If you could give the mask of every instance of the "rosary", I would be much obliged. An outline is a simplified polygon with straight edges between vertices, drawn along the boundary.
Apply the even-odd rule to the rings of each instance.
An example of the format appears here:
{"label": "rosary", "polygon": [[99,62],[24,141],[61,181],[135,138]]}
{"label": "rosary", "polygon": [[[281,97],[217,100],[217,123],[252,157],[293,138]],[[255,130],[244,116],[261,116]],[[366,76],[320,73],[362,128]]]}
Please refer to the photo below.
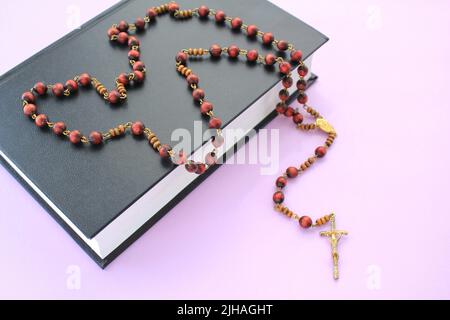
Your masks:
{"label": "rosary", "polygon": [[[233,18],[228,16],[221,10],[212,10],[205,6],[190,10],[181,10],[178,4],[173,2],[148,9],[144,18],[137,18],[133,24],[121,21],[110,28],[107,33],[109,40],[129,48],[128,57],[133,72],[120,74],[115,81],[116,88],[110,91],[96,78],[84,73],[69,80],[65,84],[59,83],[49,85],[39,82],[29,91],[21,96],[24,114],[32,119],[37,127],[51,129],[56,135],[66,137],[74,145],[99,145],[111,140],[125,136],[128,132],[135,136],[145,136],[151,147],[164,159],[171,159],[175,165],[184,165],[188,172],[200,175],[217,163],[217,151],[224,143],[221,119],[215,115],[213,104],[205,100],[205,92],[199,86],[199,77],[186,65],[189,59],[209,56],[214,59],[218,59],[224,54],[235,60],[242,56],[250,63],[272,66],[278,65],[284,89],[279,92],[280,101],[275,108],[278,113],[292,119],[297,128],[303,131],[319,130],[328,135],[325,144],[317,148],[314,154],[298,167],[290,167],[276,181],[276,191],[273,196],[276,210],[297,222],[304,229],[321,227],[330,222],[331,230],[319,234],[330,239],[332,250],[334,280],[339,278],[338,262],[339,258],[337,248],[340,237],[349,234],[345,231],[336,230],[335,213],[319,218],[314,224],[310,216],[299,216],[283,205],[285,198],[283,191],[289,180],[301,175],[321,158],[325,157],[337,136],[336,131],[317,111],[307,104],[308,98],[305,92],[307,85],[305,78],[309,71],[302,59],[302,51],[294,48],[293,44],[283,40],[277,40],[272,33],[260,31],[256,25],[247,25],[238,17]],[[93,87],[105,101],[113,105],[119,104],[127,99],[127,87],[144,82],[148,71],[141,59],[140,42],[134,33],[144,31],[158,17],[169,13],[174,19],[189,19],[196,17],[203,19],[212,19],[219,24],[225,24],[234,30],[240,30],[249,37],[260,39],[265,46],[271,46],[282,52],[290,51],[290,62],[273,54],[260,55],[257,50],[243,50],[234,45],[225,48],[215,44],[208,49],[192,48],[181,50],[176,56],[176,69],[186,80],[192,91],[192,96],[199,106],[201,114],[209,119],[209,128],[217,131],[211,141],[215,149],[206,155],[204,162],[191,161],[183,151],[175,152],[170,145],[161,143],[157,135],[140,121],[124,123],[105,132],[95,131],[86,136],[78,130],[69,130],[63,121],[51,122],[47,116],[37,112],[36,97],[46,95],[49,90],[58,98],[68,97],[77,93],[80,87]],[[306,124],[302,113],[286,105],[290,95],[288,91],[293,85],[291,74],[294,65],[298,65],[297,71],[301,79],[296,84],[299,94],[297,99],[307,113],[314,119],[313,123]]]}

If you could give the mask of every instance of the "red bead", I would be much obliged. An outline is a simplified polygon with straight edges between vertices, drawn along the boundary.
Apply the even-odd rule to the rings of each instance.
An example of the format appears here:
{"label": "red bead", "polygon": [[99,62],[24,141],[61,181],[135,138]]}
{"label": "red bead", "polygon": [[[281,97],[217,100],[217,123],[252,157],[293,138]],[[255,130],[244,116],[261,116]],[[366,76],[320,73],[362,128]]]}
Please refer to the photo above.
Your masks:
{"label": "red bead", "polygon": [[210,13],[210,9],[206,6],[203,5],[199,7],[198,12],[198,13],[201,18],[205,18],[208,17],[209,13]]}
{"label": "red bead", "polygon": [[239,56],[240,52],[240,48],[235,45],[231,45],[228,49],[228,55],[232,58],[237,58]]}
{"label": "red bead", "polygon": [[201,175],[205,173],[207,168],[206,169],[206,165],[202,163],[198,163],[200,164],[197,164],[197,169],[195,173],[199,175]]}
{"label": "red bead", "polygon": [[216,58],[221,56],[222,52],[222,48],[219,45],[215,44],[213,45],[212,45],[210,49],[210,53],[212,57],[216,57]]}
{"label": "red bead", "polygon": [[107,34],[109,38],[110,40],[113,36],[117,36],[120,32],[118,29],[113,27],[113,28],[108,29],[108,30]]}
{"label": "red bead", "polygon": [[205,93],[203,89],[195,89],[192,94],[195,101],[199,101],[205,98]]}
{"label": "red bead", "polygon": [[129,83],[129,78],[127,74],[123,73],[122,73],[118,76],[117,81],[118,82],[124,85],[125,86],[127,86]]}
{"label": "red bead", "polygon": [[222,120],[219,118],[213,117],[215,118],[212,118],[209,122],[209,128],[212,129],[220,129],[222,126]]}
{"label": "red bead", "polygon": [[55,134],[60,136],[61,135],[67,130],[67,128],[64,122],[56,122],[53,127],[53,131]]}
{"label": "red bead", "polygon": [[304,216],[300,218],[299,221],[300,226],[305,229],[311,228],[312,224],[312,220],[311,218],[307,216]]}
{"label": "red bead", "polygon": [[301,77],[305,77],[308,73],[309,71],[307,66],[303,65],[299,66],[297,71],[300,76]]}
{"label": "red bead", "polygon": [[118,91],[114,90],[112,90],[108,95],[108,101],[112,104],[116,104],[120,102],[120,95]]}
{"label": "red bead", "polygon": [[285,103],[283,102],[279,102],[281,103],[278,103],[276,107],[276,111],[280,114],[285,114],[286,110],[287,112],[287,107]]}
{"label": "red bead", "polygon": [[145,29],[145,27],[146,23],[144,19],[139,17],[139,18],[136,19],[135,24],[137,30],[141,31]]}
{"label": "red bead", "polygon": [[176,58],[176,62],[178,62],[184,64],[186,63],[188,59],[188,55],[184,52],[181,51],[177,53]]}
{"label": "red bead", "polygon": [[241,28],[243,24],[243,22],[241,18],[237,17],[233,19],[232,18],[231,24],[231,28],[235,30],[237,30]]}
{"label": "red bead", "polygon": [[181,151],[177,152],[179,153],[173,157],[173,159],[174,163],[178,165],[182,165],[186,164],[187,158],[187,156],[185,152],[181,150]]}
{"label": "red bead", "polygon": [[288,75],[291,71],[292,67],[290,63],[286,62],[282,62],[281,64],[280,62],[279,68],[280,72],[285,75]]}
{"label": "red bead", "polygon": [[265,57],[265,61],[266,65],[272,66],[273,65],[276,63],[276,56],[272,54],[267,54]]}
{"label": "red bead", "polygon": [[295,50],[297,51],[292,51],[291,54],[291,61],[295,63],[297,63],[301,61],[303,56],[303,54],[301,50]]}
{"label": "red bead", "polygon": [[293,119],[294,123],[298,125],[299,124],[303,123],[304,118],[302,114],[300,113],[296,113],[295,115],[294,113]]}
{"label": "red bead", "polygon": [[78,85],[76,81],[72,80],[68,80],[65,85],[65,86],[69,91],[73,93],[74,92],[78,91]]}
{"label": "red bead", "polygon": [[276,204],[280,204],[284,202],[285,198],[283,193],[280,191],[276,192],[273,196],[273,200]]}
{"label": "red bead", "polygon": [[308,101],[308,96],[306,94],[302,93],[301,92],[297,98],[298,102],[301,104],[306,104]]}
{"label": "red bead", "polygon": [[282,40],[277,43],[277,46],[280,51],[284,51],[288,50],[289,46],[289,43],[287,41],[283,40]]}
{"label": "red bead", "polygon": [[255,37],[257,35],[259,30],[257,26],[255,25],[249,25],[247,28],[247,35],[250,37]]}
{"label": "red bead", "polygon": [[126,21],[122,20],[122,22],[121,20],[117,26],[117,28],[120,32],[124,32],[128,31],[129,27],[129,25]]}
{"label": "red bead", "polygon": [[138,121],[134,123],[133,123],[131,127],[131,131],[134,136],[140,136],[144,133],[145,127],[145,126],[142,122]]}
{"label": "red bead", "polygon": [[48,119],[46,115],[45,114],[41,114],[36,117],[35,122],[36,126],[42,128],[46,126],[48,122]]}
{"label": "red bead", "polygon": [[30,103],[34,103],[35,101],[35,97],[32,92],[25,92],[21,97],[22,100],[27,102]]}
{"label": "red bead", "polygon": [[133,70],[136,71],[144,71],[145,69],[145,64],[141,61],[137,61],[137,62],[133,64]]}
{"label": "red bead", "polygon": [[287,89],[292,87],[293,83],[293,81],[292,77],[284,77],[282,81],[283,86]]}
{"label": "red bead", "polygon": [[215,15],[215,19],[217,23],[223,23],[225,21],[226,15],[224,11],[217,10]]}
{"label": "red bead", "polygon": [[52,90],[53,94],[57,97],[60,97],[64,95],[64,90],[65,92],[64,85],[61,83],[57,83],[52,86]]}
{"label": "red bead", "polygon": [[253,49],[253,50],[248,51],[247,56],[247,60],[250,62],[256,62],[259,56],[259,54],[257,50]]}
{"label": "red bead", "polygon": [[160,147],[159,152],[160,156],[164,159],[166,159],[170,158],[170,151],[173,149],[170,146],[165,144]]}
{"label": "red bead", "polygon": [[212,141],[213,146],[217,149],[223,146],[225,140],[224,140],[223,136],[214,136],[211,141]]}
{"label": "red bead", "polygon": [[80,75],[78,80],[80,84],[84,87],[91,85],[91,78],[89,74],[85,73],[84,73]]}
{"label": "red bead", "polygon": [[269,32],[270,33],[264,33],[264,35],[262,37],[263,44],[268,45],[272,44],[272,43],[274,40],[274,36],[273,34]]}
{"label": "red bead", "polygon": [[26,116],[31,116],[36,113],[37,109],[36,105],[27,103],[23,108],[23,111]]}
{"label": "red bead", "polygon": [[172,3],[169,3],[168,8],[170,13],[172,13],[172,14],[179,10],[180,8],[178,4],[174,2],[170,2]]}
{"label": "red bead", "polygon": [[36,93],[41,96],[46,94],[48,89],[46,85],[44,83],[40,82],[37,82],[33,88]]}
{"label": "red bead", "polygon": [[285,112],[285,116],[291,118],[289,117],[293,117],[293,116],[296,112],[292,107],[288,107],[286,111]]}
{"label": "red bead", "polygon": [[103,141],[103,135],[99,132],[95,131],[90,134],[89,139],[90,143],[94,145],[100,145]]}
{"label": "red bead", "polygon": [[278,188],[282,188],[286,187],[287,183],[287,179],[286,178],[282,176],[283,177],[279,177],[276,181],[276,185]]}
{"label": "red bead", "polygon": [[121,44],[124,45],[128,43],[128,41],[129,37],[127,33],[123,32],[120,32],[117,37],[118,37],[117,41]]}
{"label": "red bead", "polygon": [[187,77],[187,81],[189,85],[198,85],[199,81],[199,77],[198,76],[194,74],[191,74]]}
{"label": "red bead", "polygon": [[131,60],[135,60],[135,61],[140,59],[140,52],[136,50],[130,50],[128,54],[128,58]]}
{"label": "red bead", "polygon": [[145,73],[140,71],[134,71],[134,81],[138,83],[142,83],[145,79]]}
{"label": "red bead", "polygon": [[303,91],[305,91],[307,87],[307,83],[304,79],[300,79],[297,83],[297,86],[298,90]]}
{"label": "red bead", "polygon": [[285,89],[284,89],[279,92],[279,96],[280,100],[284,102],[288,100],[290,96],[288,91]]}
{"label": "red bead", "polygon": [[217,158],[216,154],[213,152],[212,152],[208,154],[207,155],[205,159],[205,161],[208,166],[212,166],[216,164],[218,159]]}
{"label": "red bead", "polygon": [[156,8],[149,8],[147,11],[147,16],[151,18],[155,18],[158,15],[155,9]]}
{"label": "red bead", "polygon": [[204,101],[201,106],[200,109],[202,114],[205,115],[209,113],[209,112],[213,110],[213,106],[210,102]]}
{"label": "red bead", "polygon": [[325,156],[327,152],[327,148],[323,146],[319,147],[315,150],[315,153],[318,158],[322,158],[325,157]]}
{"label": "red bead", "polygon": [[75,131],[71,131],[69,135],[69,139],[72,144],[79,144],[81,141],[82,136],[80,132],[77,130],[73,130]]}
{"label": "red bead", "polygon": [[190,173],[195,173],[197,170],[197,164],[193,163],[187,163],[185,166],[186,170]]}
{"label": "red bead", "polygon": [[140,44],[140,42],[136,37],[132,36],[130,37],[129,37],[128,41],[128,45],[131,49],[134,46],[139,46]]}
{"label": "red bead", "polygon": [[297,168],[293,167],[289,167],[286,171],[287,176],[290,178],[295,178],[297,177],[299,173]]}

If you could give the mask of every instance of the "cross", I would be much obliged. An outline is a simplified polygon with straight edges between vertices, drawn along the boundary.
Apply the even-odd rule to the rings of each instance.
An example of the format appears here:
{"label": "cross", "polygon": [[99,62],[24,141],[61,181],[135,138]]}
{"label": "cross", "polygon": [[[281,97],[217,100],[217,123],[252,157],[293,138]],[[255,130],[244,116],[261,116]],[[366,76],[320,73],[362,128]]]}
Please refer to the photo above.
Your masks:
{"label": "cross", "polygon": [[319,234],[323,237],[326,237],[330,239],[332,249],[333,265],[334,265],[333,272],[334,279],[337,280],[339,279],[339,270],[338,266],[339,258],[338,250],[337,249],[339,241],[344,235],[348,235],[347,231],[336,230],[335,214],[333,213],[330,218],[331,227],[331,231],[322,232]]}

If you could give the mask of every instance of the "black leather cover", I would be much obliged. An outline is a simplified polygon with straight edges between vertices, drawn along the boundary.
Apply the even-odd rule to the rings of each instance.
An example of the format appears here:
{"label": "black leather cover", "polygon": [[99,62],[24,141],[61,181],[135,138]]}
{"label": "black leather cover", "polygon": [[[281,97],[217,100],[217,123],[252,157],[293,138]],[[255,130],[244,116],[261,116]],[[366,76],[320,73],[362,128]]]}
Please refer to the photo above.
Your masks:
{"label": "black leather cover", "polygon": [[[95,76],[109,88],[113,87],[115,77],[122,72],[130,72],[126,48],[113,45],[107,40],[106,31],[111,25],[123,19],[132,22],[138,16],[144,17],[147,8],[162,3],[158,0],[145,1],[135,0],[120,3],[28,60],[0,78],[0,148],[66,215],[89,238],[93,237],[173,169],[163,164],[157,154],[143,141],[129,137],[111,142],[102,148],[76,147],[52,134],[49,130],[40,130],[22,114],[20,95],[39,81],[47,83],[64,82],[83,72],[87,72]],[[269,52],[260,43],[213,22],[200,20],[178,21],[168,16],[159,18],[147,31],[140,35],[142,58],[149,70],[148,78],[140,88],[130,89],[127,103],[118,107],[109,106],[92,90],[83,90],[74,97],[62,99],[50,97],[37,100],[39,111],[47,114],[51,121],[64,120],[71,129],[79,129],[86,134],[93,130],[104,131],[126,121],[141,120],[155,131],[163,142],[169,142],[172,131],[177,128],[193,129],[193,121],[202,119],[198,107],[194,105],[185,81],[175,70],[174,57],[180,49],[192,47],[209,48],[214,42],[224,46],[236,44],[242,48],[256,48],[262,52]],[[190,62],[190,66],[201,79],[201,86],[207,92],[207,99],[215,105],[217,114],[227,124],[279,81],[278,74],[264,68],[222,58],[218,61]],[[231,16],[239,16],[246,22],[258,25],[264,31],[271,31],[279,38],[291,40],[308,56],[328,40],[325,36],[267,1],[257,0],[204,0],[200,1],[180,0],[181,8],[195,8],[202,4],[221,9]]]}

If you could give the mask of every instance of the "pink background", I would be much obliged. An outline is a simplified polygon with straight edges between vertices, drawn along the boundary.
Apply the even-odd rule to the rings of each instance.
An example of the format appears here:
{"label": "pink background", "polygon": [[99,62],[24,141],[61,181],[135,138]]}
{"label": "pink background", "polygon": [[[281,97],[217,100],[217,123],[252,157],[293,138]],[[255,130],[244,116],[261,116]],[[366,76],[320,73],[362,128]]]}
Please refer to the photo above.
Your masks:
{"label": "pink background", "polygon": [[[275,176],[261,176],[259,166],[225,166],[220,169],[123,254],[105,271],[100,270],[65,232],[32,198],[4,168],[0,166],[0,298],[184,298],[237,298],[291,299],[328,298],[347,299],[450,298],[450,206],[448,201],[450,186],[449,153],[450,119],[449,61],[450,2],[445,0],[425,1],[296,1],[278,0],[273,2],[330,36],[331,41],[316,54],[314,69],[321,79],[310,91],[311,102],[338,128],[339,137],[335,146],[321,164],[287,189],[287,204],[297,211],[327,214],[332,209],[338,213],[338,227],[350,230],[350,236],[340,244],[342,280],[332,281],[329,243],[315,234],[301,233],[296,225],[273,211],[271,199]],[[0,25],[6,37],[0,55],[0,74],[5,72],[67,33],[68,4],[60,1],[31,1],[17,0],[4,2],[0,14]],[[270,123],[269,128],[281,130],[281,170],[304,159],[324,138],[320,136],[303,134],[293,129],[291,122],[281,118]],[[81,20],[86,21],[117,1],[73,0],[73,4],[81,9]],[[81,273],[79,290],[72,290],[68,283],[70,266],[76,266]],[[207,194],[216,188],[220,180],[220,200],[213,201]]]}

